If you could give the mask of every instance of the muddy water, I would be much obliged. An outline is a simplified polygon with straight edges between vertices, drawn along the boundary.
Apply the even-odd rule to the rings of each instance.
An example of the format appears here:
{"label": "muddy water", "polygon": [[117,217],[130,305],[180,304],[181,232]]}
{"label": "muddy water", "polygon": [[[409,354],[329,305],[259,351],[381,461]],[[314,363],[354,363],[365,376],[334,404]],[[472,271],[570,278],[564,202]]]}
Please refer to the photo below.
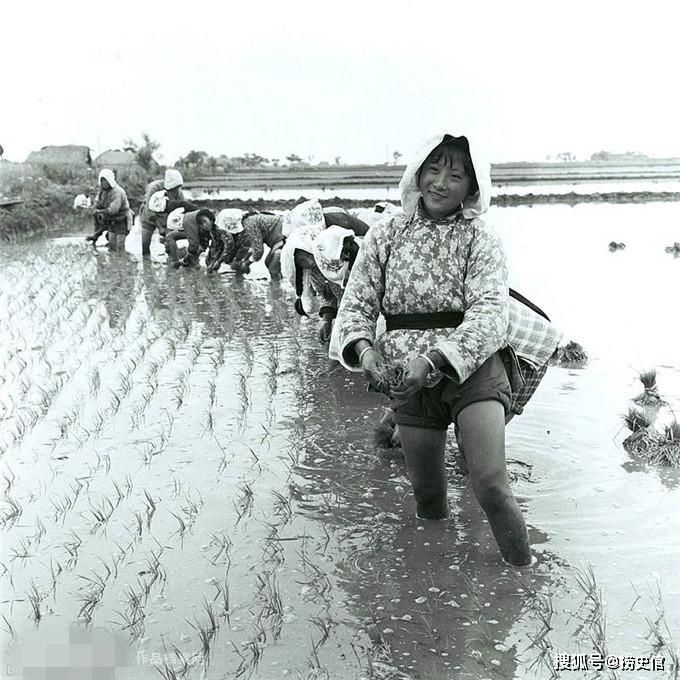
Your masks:
{"label": "muddy water", "polygon": [[[671,650],[680,638],[680,524],[678,474],[636,464],[622,449],[621,415],[639,390],[635,371],[656,365],[661,393],[677,408],[680,392],[679,325],[674,314],[680,263],[663,249],[680,237],[680,206],[669,204],[494,209],[490,215],[505,239],[515,287],[540,304],[593,358],[584,370],[552,367],[528,408],[507,429],[507,450],[514,487],[526,514],[539,567],[519,575],[502,565],[488,528],[450,451],[452,521],[431,526],[417,521],[402,463],[378,458],[370,443],[370,429],[383,403],[356,378],[328,362],[315,339],[314,323],[296,318],[288,293],[269,283],[195,271],[168,271],[157,256],[145,264],[138,256],[138,233],[130,236],[128,254],[89,250],[74,233],[6,249],[0,256],[0,453],[2,499],[0,609],[6,675],[46,662],[46,649],[71,649],[70,666],[93,664],[73,651],[99,644],[98,663],[117,648],[120,678],[151,678],[174,672],[185,677],[327,678],[550,678],[556,653],[661,654],[669,668],[672,655],[649,630],[656,627]],[[641,670],[610,677],[673,677]],[[611,240],[626,243],[626,250],[608,252]],[[596,677],[595,672],[575,671],[565,677]]]}

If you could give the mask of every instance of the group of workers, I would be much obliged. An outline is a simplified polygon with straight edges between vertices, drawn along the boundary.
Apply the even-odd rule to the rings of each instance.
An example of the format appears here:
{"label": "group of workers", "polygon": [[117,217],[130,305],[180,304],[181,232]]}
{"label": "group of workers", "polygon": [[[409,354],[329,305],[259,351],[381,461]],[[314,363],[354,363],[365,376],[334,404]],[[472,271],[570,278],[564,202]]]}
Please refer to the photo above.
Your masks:
{"label": "group of workers", "polygon": [[[178,169],[168,168],[163,178],[148,183],[139,213],[143,256],[150,256],[150,245],[155,230],[164,245],[169,266],[176,267],[200,267],[201,254],[205,253],[204,265],[208,272],[217,272],[225,265],[238,272],[247,273],[253,263],[262,260],[273,280],[284,278],[295,291],[295,308],[300,315],[308,316],[318,312],[321,318],[319,337],[324,341],[329,341],[332,326],[351,268],[358,253],[361,239],[373,224],[398,210],[392,203],[382,202],[371,208],[350,211],[337,207],[323,208],[317,200],[306,201],[290,210],[276,213],[224,209],[216,213],[207,208],[202,208],[187,199],[182,189],[183,177]],[[124,249],[125,238],[131,227],[133,217],[125,191],[117,182],[111,169],[102,169],[99,174],[99,190],[93,205],[83,194],[75,198],[74,208],[91,208],[94,219],[94,233],[85,239],[95,244],[106,231],[107,245],[112,250]]]}

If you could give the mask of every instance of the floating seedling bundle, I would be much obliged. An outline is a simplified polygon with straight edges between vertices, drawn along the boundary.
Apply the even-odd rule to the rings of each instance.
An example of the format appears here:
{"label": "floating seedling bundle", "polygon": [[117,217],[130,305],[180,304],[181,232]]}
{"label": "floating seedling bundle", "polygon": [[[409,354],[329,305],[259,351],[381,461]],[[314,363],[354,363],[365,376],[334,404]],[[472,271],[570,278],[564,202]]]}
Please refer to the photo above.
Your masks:
{"label": "floating seedling bundle", "polygon": [[633,456],[650,463],[676,467],[680,467],[680,425],[673,414],[669,423],[662,425],[663,413],[668,405],[659,395],[656,379],[656,369],[640,372],[639,378],[643,385],[643,391],[633,399],[628,411],[623,417],[625,425],[632,432],[623,442],[624,448]]}

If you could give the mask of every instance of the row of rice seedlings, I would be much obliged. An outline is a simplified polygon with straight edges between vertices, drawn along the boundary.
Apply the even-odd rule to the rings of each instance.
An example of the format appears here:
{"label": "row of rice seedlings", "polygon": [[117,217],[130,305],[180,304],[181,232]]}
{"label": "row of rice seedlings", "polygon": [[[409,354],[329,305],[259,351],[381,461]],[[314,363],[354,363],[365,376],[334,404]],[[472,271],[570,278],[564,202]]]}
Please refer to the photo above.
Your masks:
{"label": "row of rice seedlings", "polygon": [[296,552],[302,563],[303,574],[308,578],[304,581],[297,582],[307,586],[307,593],[304,597],[309,600],[316,601],[322,601],[328,606],[331,602],[333,586],[324,570],[316,565],[311,559],[307,553],[307,542],[306,537],[302,542],[301,547]]}
{"label": "row of rice seedlings", "polygon": [[170,386],[171,396],[171,400],[175,405],[175,409],[178,410],[184,403],[190,391],[189,384],[189,377],[191,373],[191,367],[185,367],[178,372]]}
{"label": "row of rice seedlings", "polygon": [[189,492],[185,497],[185,503],[180,509],[180,514],[171,511],[170,514],[174,517],[178,524],[178,528],[175,533],[180,537],[180,543],[183,547],[184,538],[187,532],[191,533],[192,528],[203,504],[203,498],[198,493],[198,498],[193,498]]}
{"label": "row of rice seedlings", "polygon": [[214,350],[209,356],[210,362],[212,366],[215,371],[219,370],[220,367],[224,365],[225,358],[224,354],[225,350],[225,343],[222,338],[218,338],[215,342]]}
{"label": "row of rice seedlings", "polygon": [[163,666],[154,666],[163,680],[181,680],[186,677],[189,672],[191,667],[201,662],[200,654],[191,655],[188,659],[174,644],[169,645],[175,660],[174,663],[170,662],[167,646],[163,638],[163,647],[164,651],[163,660]]}
{"label": "row of rice seedlings", "polygon": [[292,502],[290,496],[286,496],[275,490],[271,490],[274,497],[272,508],[274,515],[279,519],[278,526],[284,526],[292,521],[293,515]]}
{"label": "row of rice seedlings", "polygon": [[234,460],[234,453],[233,449],[229,451],[221,444],[217,438],[213,434],[213,440],[217,446],[220,452],[220,458],[218,464],[218,474],[224,472],[227,468],[229,463]]}
{"label": "row of rice seedlings", "polygon": [[96,531],[105,527],[109,521],[116,507],[111,501],[109,497],[105,496],[96,504],[94,504],[90,501],[89,515],[91,515],[93,521],[90,529],[90,533],[95,533]]}
{"label": "row of rice seedlings", "polygon": [[[79,588],[77,592],[72,594],[80,604],[80,609],[77,615],[78,619],[86,623],[91,623],[96,609],[101,603],[107,583],[113,572],[107,564],[103,563],[105,568],[105,575],[98,574],[95,570],[91,570],[88,575],[76,575],[79,579],[85,582],[85,585]],[[114,573],[117,575],[117,566]]]}
{"label": "row of rice seedlings", "polygon": [[530,610],[534,618],[538,619],[541,628],[533,634],[527,633],[530,644],[524,651],[525,653],[531,651],[535,656],[528,668],[538,675],[538,670],[541,666],[548,675],[549,680],[555,680],[559,677],[555,665],[555,650],[550,635],[554,628],[553,618],[555,614],[555,610],[551,593],[541,594],[528,581],[517,576],[518,583],[522,589],[526,607]]}
{"label": "row of rice seedlings", "polygon": [[138,441],[134,443],[141,443],[140,456],[144,465],[150,465],[153,458],[164,451],[168,443],[168,435],[163,429],[157,432],[158,436],[154,439]]}
{"label": "row of rice seedlings", "polygon": [[656,611],[656,617],[652,619],[646,616],[646,620],[649,630],[647,637],[652,644],[652,653],[656,655],[664,654],[670,661],[670,666],[666,669],[670,677],[676,679],[680,676],[680,657],[669,625],[667,619],[659,582],[657,580],[656,587],[656,593],[654,597],[654,603]]}
{"label": "row of rice seedlings", "polygon": [[202,431],[201,432],[201,437],[208,436],[212,437],[214,432],[214,418],[213,413],[210,409],[206,409],[203,413],[201,424]]}
{"label": "row of rice seedlings", "polygon": [[83,543],[82,539],[75,531],[71,531],[70,535],[70,539],[62,544],[62,547],[68,557],[67,558],[66,567],[71,568],[77,564],[79,557],[79,550]]}
{"label": "row of rice seedlings", "polygon": [[223,529],[211,534],[209,544],[215,551],[210,560],[211,564],[216,565],[222,564],[226,566],[226,572],[228,573],[231,566],[231,562],[230,551],[232,547],[232,541]]}
{"label": "row of rice seedlings", "polygon": [[189,625],[197,631],[201,646],[200,652],[202,657],[203,665],[206,670],[209,666],[212,644],[219,628],[219,624],[211,603],[204,598],[203,605],[207,620],[202,623],[195,617],[194,623],[189,622]]}
{"label": "row of rice seedlings", "polygon": [[248,370],[247,375],[248,378],[252,374],[252,370],[254,365],[254,351],[251,343],[249,339],[249,335],[247,333],[242,336],[243,352],[243,357]]}
{"label": "row of rice seedlings", "polygon": [[282,540],[279,534],[279,525],[262,520],[268,531],[266,536],[263,539],[263,561],[268,564],[272,564],[279,566],[284,562],[285,554],[282,545]]}
{"label": "row of rice seedlings", "polygon": [[236,525],[240,522],[244,515],[250,517],[254,503],[254,493],[252,488],[248,482],[244,481],[238,487],[239,494],[236,500],[233,504],[237,514]]}
{"label": "row of rice seedlings", "polygon": [[139,575],[143,577],[137,579],[137,590],[128,585],[124,590],[125,600],[125,606],[124,610],[116,612],[120,618],[122,630],[127,630],[133,639],[137,639],[143,635],[145,628],[146,613],[145,609],[151,590],[155,585],[159,585],[163,589],[167,577],[159,562],[163,549],[159,547],[157,552],[152,551]]}
{"label": "row of rice seedlings", "polygon": [[49,501],[54,511],[53,519],[56,523],[61,520],[62,526],[66,515],[75,504],[84,485],[80,480],[76,478],[75,483],[70,485],[69,489],[71,493],[70,496],[68,493],[61,497],[50,498]]}
{"label": "row of rice seedlings", "polygon": [[606,620],[601,590],[597,584],[592,566],[588,566],[582,570],[575,570],[575,580],[585,597],[584,605],[590,610],[585,619],[589,630],[589,634],[594,650],[604,658],[608,655],[606,633]]}
{"label": "row of rice seedlings", "polygon": [[0,525],[4,528],[13,526],[23,513],[23,508],[20,502],[13,496],[6,492],[3,497],[1,506],[0,507]]}
{"label": "row of rice seedlings", "polygon": [[45,594],[41,591],[33,580],[32,580],[28,589],[25,594],[26,598],[30,605],[30,616],[36,626],[39,625],[42,619],[42,612],[41,605],[45,598]]}
{"label": "row of rice seedlings", "polygon": [[238,426],[238,430],[241,434],[245,430],[251,405],[250,402],[250,392],[248,388],[246,374],[240,372],[239,377],[239,388],[238,392],[239,396],[239,411],[237,420]]}

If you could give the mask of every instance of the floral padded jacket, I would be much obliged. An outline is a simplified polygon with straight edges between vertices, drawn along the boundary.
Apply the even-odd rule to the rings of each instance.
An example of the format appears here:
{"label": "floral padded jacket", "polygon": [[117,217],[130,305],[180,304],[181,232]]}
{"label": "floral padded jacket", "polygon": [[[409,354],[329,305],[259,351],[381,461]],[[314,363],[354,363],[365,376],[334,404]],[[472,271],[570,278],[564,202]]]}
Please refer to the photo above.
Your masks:
{"label": "floral padded jacket", "polygon": [[[492,354],[507,345],[512,346],[518,356],[537,368],[544,365],[557,346],[562,334],[541,317],[508,296],[508,276],[503,246],[495,231],[480,218],[466,219],[460,214],[440,220],[429,218],[419,205],[411,221],[402,212],[390,220],[375,226],[367,234],[347,285],[338,314],[335,331],[343,363],[351,369],[357,370],[357,357],[351,345],[362,337],[374,343],[389,365],[405,365],[422,353],[435,349],[445,356],[462,383]],[[464,321],[457,329],[397,329],[375,337],[377,315],[444,312],[464,312]],[[433,386],[445,375],[439,370],[428,376],[426,386]]]}

